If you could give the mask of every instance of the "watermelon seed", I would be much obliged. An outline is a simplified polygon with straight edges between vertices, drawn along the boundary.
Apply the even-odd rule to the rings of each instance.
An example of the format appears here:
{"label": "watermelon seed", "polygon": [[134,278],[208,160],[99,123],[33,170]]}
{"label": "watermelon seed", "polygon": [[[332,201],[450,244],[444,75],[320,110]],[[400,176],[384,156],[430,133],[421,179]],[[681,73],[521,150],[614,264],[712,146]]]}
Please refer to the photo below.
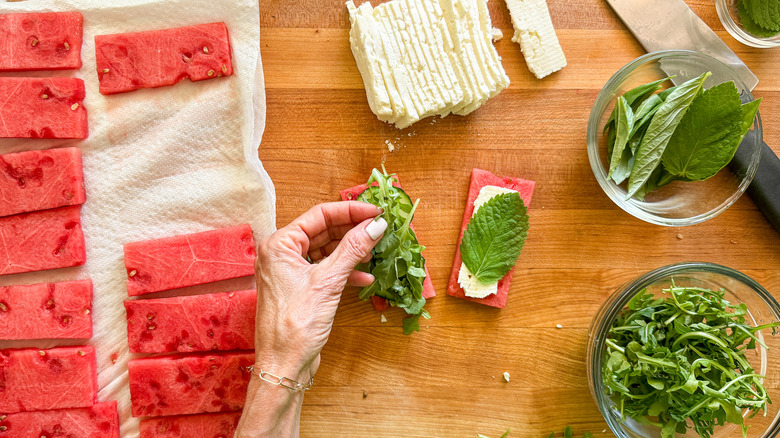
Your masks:
{"label": "watermelon seed", "polygon": [[46,309],[48,309],[50,310],[54,308],[55,304],[53,300],[51,299],[49,299],[46,304]]}
{"label": "watermelon seed", "polygon": [[79,104],[78,103],[74,103],[71,107],[72,108],[70,109],[75,111],[79,106]]}
{"label": "watermelon seed", "polygon": [[231,292],[229,295],[229,296],[231,299],[234,295],[235,294]]}
{"label": "watermelon seed", "polygon": [[207,72],[208,76],[213,76],[214,74],[214,70],[210,70]]}
{"label": "watermelon seed", "polygon": [[65,49],[69,51],[70,49],[70,47],[68,43],[66,41],[64,44]]}
{"label": "watermelon seed", "polygon": [[0,426],[0,431],[6,431],[7,429],[7,427],[5,426]]}
{"label": "watermelon seed", "polygon": [[224,64],[222,67],[223,74],[224,73],[228,72],[227,71],[227,68]]}
{"label": "watermelon seed", "polygon": [[149,325],[148,328],[148,330],[153,330],[157,327],[154,325]]}
{"label": "watermelon seed", "polygon": [[43,99],[48,99],[49,96],[46,94],[42,94],[41,97]]}
{"label": "watermelon seed", "polygon": [[208,359],[210,360],[208,361],[213,361],[216,359],[212,357]]}
{"label": "watermelon seed", "polygon": [[39,41],[37,39],[33,38],[31,43],[31,47],[32,45],[33,47],[37,45]]}
{"label": "watermelon seed", "polygon": [[0,417],[0,421],[4,421],[6,419],[6,415],[1,415]]}
{"label": "watermelon seed", "polygon": [[207,47],[205,45],[203,48],[203,52],[207,54],[209,53],[209,51]]}
{"label": "watermelon seed", "polygon": [[101,71],[104,73],[108,73],[110,70],[107,68],[105,68]]}
{"label": "watermelon seed", "polygon": [[6,312],[4,311],[8,311],[8,307],[7,306],[4,302],[0,302],[0,310]]}
{"label": "watermelon seed", "polygon": [[352,200],[353,199],[353,195],[352,193],[348,193],[347,196],[346,196],[348,200]]}
{"label": "watermelon seed", "polygon": [[86,315],[90,314],[90,309],[86,308],[85,310],[84,308],[84,314]]}
{"label": "watermelon seed", "polygon": [[86,353],[83,351],[77,351],[77,353],[78,355],[83,357],[83,355],[84,357]]}
{"label": "watermelon seed", "polygon": [[39,355],[43,357],[44,356],[46,355],[45,351],[41,350],[39,350]]}
{"label": "watermelon seed", "polygon": [[134,277],[137,273],[137,271],[135,270],[131,270],[129,273],[129,277]]}
{"label": "watermelon seed", "polygon": [[216,365],[212,365],[211,368],[212,370],[217,368],[217,366]]}

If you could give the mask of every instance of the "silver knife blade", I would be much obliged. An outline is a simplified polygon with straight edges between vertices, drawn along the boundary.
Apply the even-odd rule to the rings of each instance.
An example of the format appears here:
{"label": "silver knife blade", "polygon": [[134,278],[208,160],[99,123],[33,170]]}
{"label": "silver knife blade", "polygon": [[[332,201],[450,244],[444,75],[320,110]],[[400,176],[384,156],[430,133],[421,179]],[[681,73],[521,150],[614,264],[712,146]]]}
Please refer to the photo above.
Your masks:
{"label": "silver knife blade", "polygon": [[[640,43],[649,52],[664,50],[693,50],[709,55],[730,66],[740,77],[751,91],[758,85],[758,79],[730,48],[691,10],[683,0],[606,0]],[[716,83],[718,78],[713,78]]]}

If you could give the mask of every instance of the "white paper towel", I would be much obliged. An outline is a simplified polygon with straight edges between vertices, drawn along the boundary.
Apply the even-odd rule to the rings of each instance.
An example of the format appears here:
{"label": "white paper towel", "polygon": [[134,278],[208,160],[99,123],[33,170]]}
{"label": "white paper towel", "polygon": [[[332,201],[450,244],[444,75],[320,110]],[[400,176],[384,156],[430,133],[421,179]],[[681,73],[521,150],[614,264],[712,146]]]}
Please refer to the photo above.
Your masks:
{"label": "white paper towel", "polygon": [[[89,341],[98,351],[99,401],[118,400],[122,437],[138,437],[137,420],[131,418],[127,371],[128,354],[124,302],[127,297],[122,247],[123,243],[201,231],[250,222],[257,238],[275,230],[275,196],[273,186],[256,154],[265,125],[265,94],[260,52],[259,8],[257,0],[30,0],[22,2],[0,3],[0,12],[79,10],[84,16],[83,66],[79,71],[17,73],[13,76],[75,76],[85,80],[87,95],[84,104],[88,110],[90,135],[83,141],[0,139],[0,153],[74,145],[82,149],[87,200],[82,209],[82,224],[87,244],[87,263],[83,267],[0,277],[0,285],[21,284],[88,278],[93,279],[95,336]],[[232,49],[235,75],[193,83],[186,80],[173,86],[108,96],[99,95],[95,62],[94,35],[161,29],[220,21],[227,23]],[[252,288],[252,279],[240,279],[192,288],[186,292],[222,291]],[[29,341],[0,342],[0,348],[34,346],[39,348],[77,344],[73,342]]]}

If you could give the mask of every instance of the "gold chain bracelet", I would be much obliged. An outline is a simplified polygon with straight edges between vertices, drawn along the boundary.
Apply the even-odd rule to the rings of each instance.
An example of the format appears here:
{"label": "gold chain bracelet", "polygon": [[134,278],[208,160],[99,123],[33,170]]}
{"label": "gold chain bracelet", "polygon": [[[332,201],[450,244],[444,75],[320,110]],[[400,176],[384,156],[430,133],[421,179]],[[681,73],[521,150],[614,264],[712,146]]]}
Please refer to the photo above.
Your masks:
{"label": "gold chain bracelet", "polygon": [[286,377],[281,377],[265,371],[261,369],[257,369],[253,366],[249,366],[247,369],[248,372],[258,377],[262,380],[269,383],[286,388],[292,391],[298,391],[303,392],[311,389],[313,384],[313,378],[310,379],[308,383],[301,383]]}

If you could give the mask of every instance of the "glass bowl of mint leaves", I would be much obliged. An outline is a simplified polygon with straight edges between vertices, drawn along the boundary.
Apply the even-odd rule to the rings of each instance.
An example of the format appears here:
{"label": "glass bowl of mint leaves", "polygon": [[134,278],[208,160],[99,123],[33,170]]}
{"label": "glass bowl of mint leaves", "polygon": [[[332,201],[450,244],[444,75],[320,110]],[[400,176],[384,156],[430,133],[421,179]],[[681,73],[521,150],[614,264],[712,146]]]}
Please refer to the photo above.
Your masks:
{"label": "glass bowl of mint leaves", "polygon": [[770,48],[780,46],[780,3],[776,0],[716,0],[715,4],[718,16],[726,30],[738,41],[749,46],[760,48]]}
{"label": "glass bowl of mint leaves", "polygon": [[609,198],[625,211],[638,218],[654,224],[669,226],[684,226],[700,223],[721,214],[744,193],[755,175],[761,155],[762,135],[761,121],[758,109],[761,100],[754,100],[750,90],[730,67],[707,55],[690,51],[664,51],[647,54],[629,63],[612,76],[597,97],[588,122],[587,147],[590,164],[597,181]]}
{"label": "glass bowl of mint leaves", "polygon": [[697,437],[710,438],[741,437],[745,438],[776,437],[780,432],[780,412],[776,404],[780,399],[780,336],[773,336],[780,323],[780,306],[770,293],[751,278],[730,268],[710,263],[691,262],[666,266],[650,272],[621,286],[599,310],[590,327],[586,362],[591,393],[608,425],[618,438],[654,438]]}

